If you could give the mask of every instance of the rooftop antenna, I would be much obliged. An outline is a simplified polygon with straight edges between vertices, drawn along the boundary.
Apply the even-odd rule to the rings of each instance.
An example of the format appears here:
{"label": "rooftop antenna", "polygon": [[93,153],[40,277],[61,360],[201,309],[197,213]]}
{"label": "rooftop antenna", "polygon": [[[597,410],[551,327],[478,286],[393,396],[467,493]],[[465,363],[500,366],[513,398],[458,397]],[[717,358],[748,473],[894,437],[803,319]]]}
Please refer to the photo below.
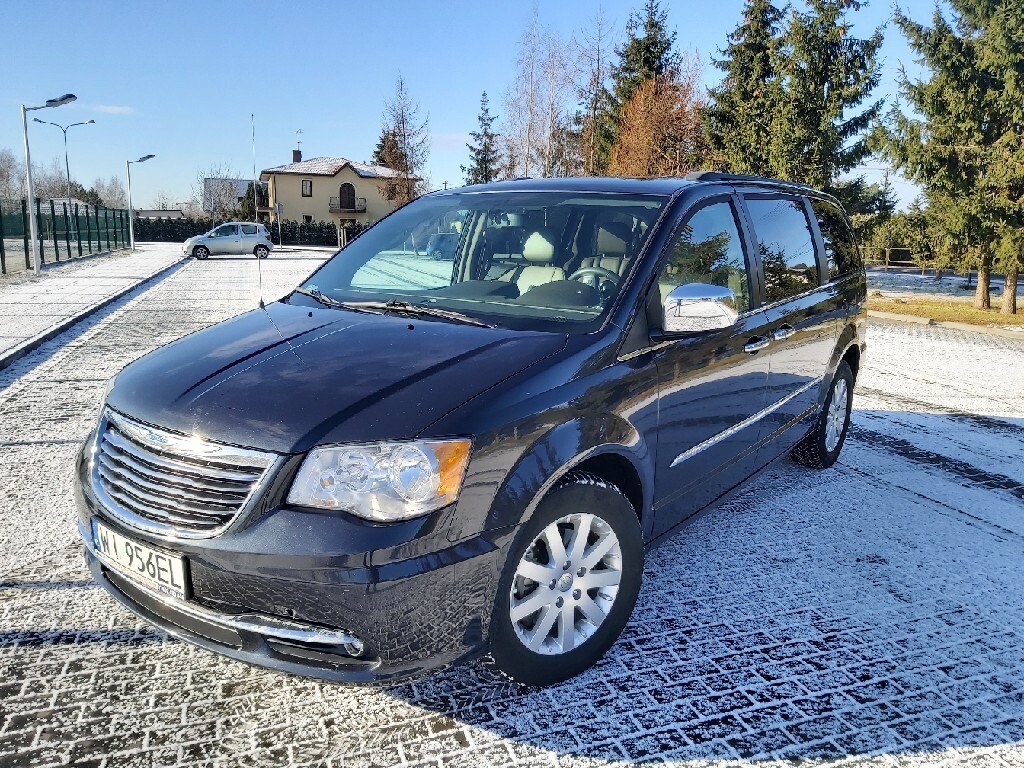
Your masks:
{"label": "rooftop antenna", "polygon": [[[252,146],[253,162],[253,200],[255,217],[258,227],[258,181],[256,161],[254,113],[251,113]],[[256,256],[258,269],[259,301],[258,307],[265,310],[265,305],[263,297],[262,280],[262,260],[257,253]]]}
{"label": "rooftop antenna", "polygon": [[296,149],[301,150],[301,141],[300,137],[303,133],[303,131],[300,127],[300,129],[296,130]]}

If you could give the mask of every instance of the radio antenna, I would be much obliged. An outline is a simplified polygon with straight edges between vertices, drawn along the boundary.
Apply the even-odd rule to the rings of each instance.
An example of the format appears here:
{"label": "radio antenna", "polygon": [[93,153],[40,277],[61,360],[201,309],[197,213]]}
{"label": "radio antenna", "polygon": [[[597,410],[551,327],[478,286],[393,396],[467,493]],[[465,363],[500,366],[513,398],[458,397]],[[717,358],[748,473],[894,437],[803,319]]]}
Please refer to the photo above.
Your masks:
{"label": "radio antenna", "polygon": [[[256,159],[255,138],[255,130],[254,113],[251,113],[252,146],[253,164],[253,199],[254,215],[257,225],[257,233],[259,224],[258,207],[258,183]],[[265,309],[265,305],[263,297],[262,276],[262,259],[256,254],[258,273],[259,309]]]}

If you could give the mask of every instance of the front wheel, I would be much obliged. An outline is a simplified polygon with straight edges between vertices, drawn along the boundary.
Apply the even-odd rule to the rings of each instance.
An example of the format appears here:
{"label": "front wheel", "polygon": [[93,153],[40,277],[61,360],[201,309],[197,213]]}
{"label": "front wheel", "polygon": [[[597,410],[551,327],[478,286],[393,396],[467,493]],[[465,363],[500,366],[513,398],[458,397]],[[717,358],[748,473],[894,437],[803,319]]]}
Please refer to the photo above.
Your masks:
{"label": "front wheel", "polygon": [[264,259],[269,255],[269,251],[267,247],[263,245],[258,245],[254,250],[255,256],[259,259]]}
{"label": "front wheel", "polygon": [[579,674],[599,660],[615,642],[628,621],[640,589],[644,557],[642,536],[637,515],[631,503],[618,488],[591,474],[573,471],[541,501],[532,519],[525,524],[510,552],[499,584],[492,621],[491,654],[498,668],[515,680],[530,685],[550,685]]}
{"label": "front wheel", "polygon": [[196,259],[203,260],[208,258],[210,254],[209,249],[203,246],[198,246],[194,249],[193,254]]}
{"label": "front wheel", "polygon": [[854,384],[854,375],[848,363],[844,359],[838,366],[823,407],[816,422],[792,451],[793,459],[803,465],[814,468],[827,468],[832,466],[838,458],[848,432],[852,407],[852,395]]}

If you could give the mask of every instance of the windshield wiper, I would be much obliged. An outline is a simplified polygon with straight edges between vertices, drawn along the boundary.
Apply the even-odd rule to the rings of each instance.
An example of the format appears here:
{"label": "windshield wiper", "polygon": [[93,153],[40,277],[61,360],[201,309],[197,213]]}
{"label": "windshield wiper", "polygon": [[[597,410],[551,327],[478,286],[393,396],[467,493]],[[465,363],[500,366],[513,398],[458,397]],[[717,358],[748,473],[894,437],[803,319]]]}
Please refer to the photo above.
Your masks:
{"label": "windshield wiper", "polygon": [[397,300],[392,300],[387,302],[373,301],[351,302],[340,302],[343,306],[354,309],[362,309],[366,311],[391,311],[416,315],[423,315],[436,317],[460,323],[479,327],[494,328],[495,326],[476,319],[456,311],[430,306],[419,305]]}
{"label": "windshield wiper", "polygon": [[351,311],[375,314],[383,314],[383,312],[375,310],[373,307],[365,306],[361,306],[366,303],[360,303],[344,302],[325,295],[316,288],[308,289],[302,287],[294,288],[294,292],[307,296],[326,306],[347,309]]}

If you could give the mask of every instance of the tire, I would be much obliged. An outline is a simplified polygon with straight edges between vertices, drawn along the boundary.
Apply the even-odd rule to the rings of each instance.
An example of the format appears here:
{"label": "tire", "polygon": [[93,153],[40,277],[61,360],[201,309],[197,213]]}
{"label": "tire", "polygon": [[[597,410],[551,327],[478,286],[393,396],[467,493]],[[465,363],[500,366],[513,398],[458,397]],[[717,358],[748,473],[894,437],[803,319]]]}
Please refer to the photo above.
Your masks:
{"label": "tire", "polygon": [[[498,586],[491,626],[491,655],[498,669],[518,682],[541,686],[557,683],[581,673],[600,659],[616,641],[631,615],[641,584],[644,556],[642,533],[634,507],[619,489],[596,476],[582,472],[572,472],[543,499],[512,545]],[[554,562],[548,542],[553,534],[562,545],[565,562]],[[582,552],[573,553],[573,535],[587,530]],[[524,571],[539,577],[536,581],[524,575]]]}
{"label": "tire", "polygon": [[210,254],[209,249],[203,246],[196,246],[193,251],[193,255],[196,259],[203,260],[208,258]]}
{"label": "tire", "polygon": [[254,253],[257,259],[264,259],[268,257],[269,251],[266,246],[262,245],[255,246]]}
{"label": "tire", "polygon": [[823,407],[816,422],[792,451],[792,456],[797,463],[813,468],[821,469],[831,467],[839,457],[849,428],[854,382],[854,374],[845,359],[838,366]]}

